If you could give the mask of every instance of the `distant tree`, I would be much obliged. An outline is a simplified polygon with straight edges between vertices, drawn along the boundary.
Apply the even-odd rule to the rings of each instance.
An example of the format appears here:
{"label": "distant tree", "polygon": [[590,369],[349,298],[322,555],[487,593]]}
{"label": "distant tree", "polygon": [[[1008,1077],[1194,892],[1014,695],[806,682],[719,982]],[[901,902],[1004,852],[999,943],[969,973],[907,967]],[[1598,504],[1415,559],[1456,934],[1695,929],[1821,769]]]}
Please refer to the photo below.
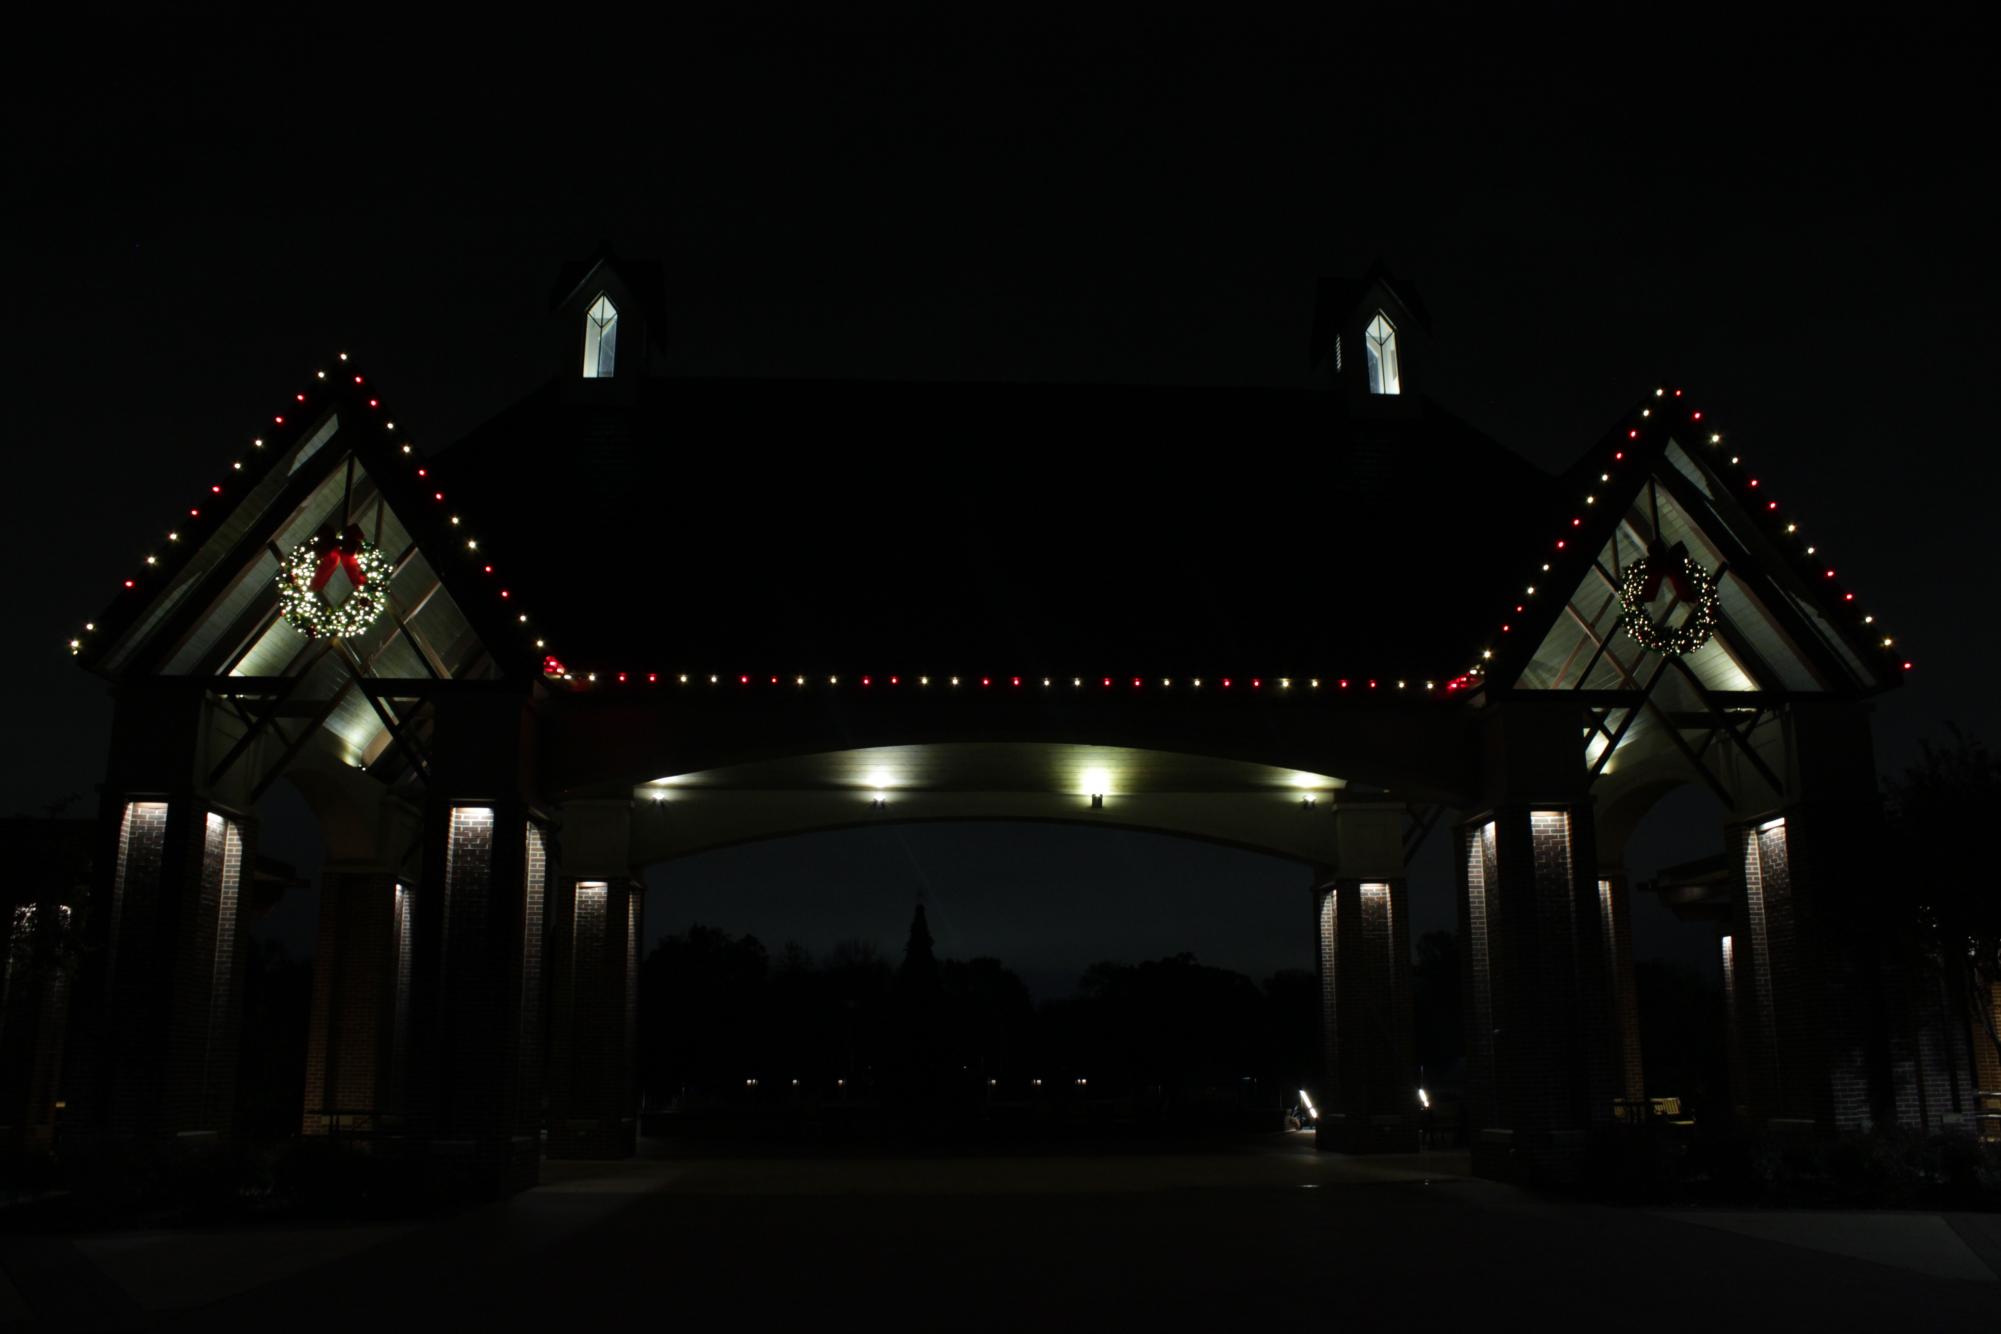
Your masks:
{"label": "distant tree", "polygon": [[915,906],[898,975],[898,985],[900,990],[929,993],[935,992],[939,983],[939,969],[923,903]]}
{"label": "distant tree", "polygon": [[896,1042],[887,1059],[899,1092],[911,1099],[934,1097],[948,1077],[952,1062],[949,1042],[950,1022],[941,1005],[941,973],[922,903],[915,906],[893,992]]}
{"label": "distant tree", "polygon": [[956,1051],[959,1064],[983,1079],[1016,1070],[1025,1060],[1034,1024],[1034,1007],[1024,982],[997,959],[982,956],[968,961],[947,961],[941,965],[940,980],[949,1026],[949,1043]]}
{"label": "distant tree", "polygon": [[1412,972],[1413,1027],[1417,1060],[1432,1080],[1455,1068],[1463,1058],[1465,1039],[1464,1014],[1461,992],[1460,959],[1457,936],[1451,931],[1430,931],[1419,937]]}
{"label": "distant tree", "polygon": [[1285,969],[1267,978],[1262,988],[1268,1014],[1266,1027],[1273,1075],[1283,1089],[1311,1084],[1318,1075],[1321,1060],[1320,1043],[1320,982],[1315,972],[1305,969]]}
{"label": "distant tree", "polygon": [[1178,1089],[1199,1085],[1235,1084],[1269,1069],[1272,1037],[1264,994],[1243,974],[1200,964],[1193,954],[1185,953],[1132,966],[1102,961],[1091,966],[1080,981],[1079,1002],[1072,1015],[1077,1028],[1075,1052],[1089,1064],[1093,1078],[1110,1074],[1122,1080],[1163,1087],[1171,1098]]}
{"label": "distant tree", "polygon": [[764,946],[753,936],[732,937],[716,928],[694,923],[685,935],[666,936],[642,962],[640,985],[641,1025],[641,1076],[650,1101],[663,1101],[687,1083],[736,1081],[763,1070],[784,1054],[773,1050],[772,994],[769,984],[769,961]]}
{"label": "distant tree", "polygon": [[1919,761],[1885,783],[1888,817],[1895,848],[1896,879],[1913,897],[1914,920],[1932,965],[1939,971],[1956,1003],[1977,1022],[2000,1055],[2001,1035],[1996,1028],[1993,996],[2001,981],[2001,887],[1993,870],[1992,827],[2001,806],[2001,764],[1985,745],[1950,725],[1948,743],[1921,742]]}

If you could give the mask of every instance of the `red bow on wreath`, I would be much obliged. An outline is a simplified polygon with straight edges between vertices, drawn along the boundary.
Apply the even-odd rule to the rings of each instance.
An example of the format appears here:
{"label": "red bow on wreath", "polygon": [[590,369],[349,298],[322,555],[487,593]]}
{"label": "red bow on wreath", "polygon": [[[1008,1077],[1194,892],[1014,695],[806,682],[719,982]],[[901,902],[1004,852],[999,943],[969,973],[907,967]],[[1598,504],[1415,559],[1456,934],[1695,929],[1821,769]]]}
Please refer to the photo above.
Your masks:
{"label": "red bow on wreath", "polygon": [[319,592],[327,584],[336,569],[344,569],[352,585],[357,588],[365,584],[367,577],[357,557],[364,540],[359,525],[351,525],[337,538],[329,549],[321,558],[308,585],[310,591]]}
{"label": "red bow on wreath", "polygon": [[1687,556],[1685,544],[1678,543],[1670,550],[1665,550],[1658,539],[1651,544],[1647,554],[1647,573],[1640,590],[1640,602],[1649,603],[1658,593],[1663,577],[1668,581],[1679,599],[1691,602],[1696,599],[1696,589],[1686,573]]}

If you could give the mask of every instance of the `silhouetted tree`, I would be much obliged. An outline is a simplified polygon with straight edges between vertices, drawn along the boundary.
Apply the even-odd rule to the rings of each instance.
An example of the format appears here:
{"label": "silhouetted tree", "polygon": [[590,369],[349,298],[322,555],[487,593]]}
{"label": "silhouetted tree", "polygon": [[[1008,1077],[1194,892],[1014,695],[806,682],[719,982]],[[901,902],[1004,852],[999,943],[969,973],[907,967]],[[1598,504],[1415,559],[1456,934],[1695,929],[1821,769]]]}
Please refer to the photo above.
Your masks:
{"label": "silhouetted tree", "polygon": [[1918,762],[1884,783],[1897,874],[1889,878],[1912,896],[1915,924],[1929,960],[1963,1015],[1972,1017],[2001,1055],[2001,1032],[1996,1029],[1993,996],[2001,980],[2001,892],[1993,870],[1990,826],[2001,803],[2001,765],[1984,744],[1949,725],[1949,742],[1939,746],[1923,740]]}
{"label": "silhouetted tree", "polygon": [[740,1080],[772,1063],[768,959],[763,945],[753,935],[734,938],[714,928],[695,924],[685,936],[668,936],[648,954],[641,971],[642,1075],[650,1102],[662,1102],[688,1083]]}
{"label": "silhouetted tree", "polygon": [[939,969],[923,903],[915,906],[898,975],[898,987],[906,992],[930,994],[935,993],[939,984]]}
{"label": "silhouetted tree", "polygon": [[1416,1057],[1429,1080],[1442,1083],[1459,1066],[1464,1056],[1465,1034],[1457,934],[1449,931],[1431,931],[1419,937],[1412,972],[1413,1023]]}
{"label": "silhouetted tree", "polygon": [[933,1096],[945,1082],[951,1062],[947,1037],[949,1020],[942,1007],[941,975],[922,903],[915,906],[895,984],[894,997],[896,1027],[900,1040],[890,1062],[899,1091],[909,1097]]}
{"label": "silhouetted tree", "polygon": [[1269,1016],[1267,1024],[1271,1051],[1270,1070],[1273,1081],[1282,1092],[1313,1084],[1320,1068],[1320,985],[1318,976],[1312,970],[1290,969],[1277,972],[1267,979],[1262,988]]}
{"label": "silhouetted tree", "polygon": [[978,1079],[1018,1070],[1027,1055],[1034,1024],[1034,1007],[1023,981],[995,958],[983,957],[967,961],[948,961],[940,967],[941,990],[949,1019],[950,1039],[958,1064]]}

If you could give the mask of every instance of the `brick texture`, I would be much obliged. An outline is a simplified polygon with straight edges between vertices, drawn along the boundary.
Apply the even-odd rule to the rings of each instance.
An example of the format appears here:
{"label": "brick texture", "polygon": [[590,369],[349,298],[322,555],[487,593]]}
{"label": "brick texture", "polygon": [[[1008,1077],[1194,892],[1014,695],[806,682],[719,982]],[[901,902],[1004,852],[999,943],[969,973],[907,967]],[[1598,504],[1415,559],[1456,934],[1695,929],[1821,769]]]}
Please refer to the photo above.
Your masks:
{"label": "brick texture", "polygon": [[1502,807],[1462,828],[1462,922],[1467,942],[1469,1100],[1475,1169],[1484,1175],[1559,1180],[1580,1170],[1590,1131],[1610,1121],[1620,1083],[1615,1004],[1616,941],[1607,937],[1596,876],[1582,870],[1594,864],[1589,806]]}
{"label": "brick texture", "polygon": [[641,887],[626,881],[565,880],[554,914],[549,1151],[552,1157],[609,1158],[629,1156],[633,1150],[636,1125],[634,1072]]}
{"label": "brick texture", "polygon": [[1320,929],[1319,950],[1322,1001],[1323,1065],[1322,1104],[1317,1139],[1324,1146],[1351,1152],[1408,1150],[1416,1147],[1417,1123],[1416,1082],[1412,1043],[1408,932],[1403,883],[1341,880],[1318,891]]}
{"label": "brick texture", "polygon": [[108,879],[96,893],[106,909],[87,943],[79,1058],[65,1079],[79,1135],[145,1139],[227,1135],[231,1127],[240,1020],[243,920],[240,904],[244,876],[254,857],[247,825],[186,798],[116,802],[117,833]]}
{"label": "brick texture", "polygon": [[403,1101],[406,1132],[424,1148],[435,1183],[441,1188],[496,1193],[534,1184],[540,1153],[536,1137],[523,1127],[532,1124],[532,1095],[524,1086],[524,1023],[529,845],[526,811],[517,803],[468,803],[437,799],[427,814],[423,881],[412,895],[412,938],[409,995],[409,1054]]}
{"label": "brick texture", "polygon": [[1623,875],[1599,879],[1599,924],[1604,955],[1603,965],[1613,987],[1613,1011],[1617,1077],[1615,1087],[1617,1096],[1633,1104],[1646,1098],[1638,1005],[1630,925],[1630,889]]}

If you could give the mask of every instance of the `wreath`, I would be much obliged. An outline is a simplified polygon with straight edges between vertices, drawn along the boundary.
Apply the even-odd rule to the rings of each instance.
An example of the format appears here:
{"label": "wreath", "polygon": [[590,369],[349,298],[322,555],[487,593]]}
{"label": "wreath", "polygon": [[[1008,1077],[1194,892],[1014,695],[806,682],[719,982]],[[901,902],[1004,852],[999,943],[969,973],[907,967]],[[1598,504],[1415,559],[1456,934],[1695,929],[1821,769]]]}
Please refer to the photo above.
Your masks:
{"label": "wreath", "polygon": [[[1621,621],[1628,634],[1644,648],[1665,655],[1683,655],[1693,652],[1712,637],[1718,621],[1719,603],[1716,580],[1678,545],[1670,552],[1657,547],[1625,569],[1618,591],[1623,611]],[[1663,581],[1669,583],[1679,600],[1690,605],[1691,615],[1672,627],[1654,619],[1649,608]]]}
{"label": "wreath", "polygon": [[[363,539],[358,527],[350,527],[325,547],[317,534],[301,544],[282,562],[276,581],[281,614],[296,630],[310,638],[355,637],[370,628],[385,607],[393,563],[376,545]],[[322,593],[336,571],[344,572],[352,588],[339,603],[330,603]]]}

